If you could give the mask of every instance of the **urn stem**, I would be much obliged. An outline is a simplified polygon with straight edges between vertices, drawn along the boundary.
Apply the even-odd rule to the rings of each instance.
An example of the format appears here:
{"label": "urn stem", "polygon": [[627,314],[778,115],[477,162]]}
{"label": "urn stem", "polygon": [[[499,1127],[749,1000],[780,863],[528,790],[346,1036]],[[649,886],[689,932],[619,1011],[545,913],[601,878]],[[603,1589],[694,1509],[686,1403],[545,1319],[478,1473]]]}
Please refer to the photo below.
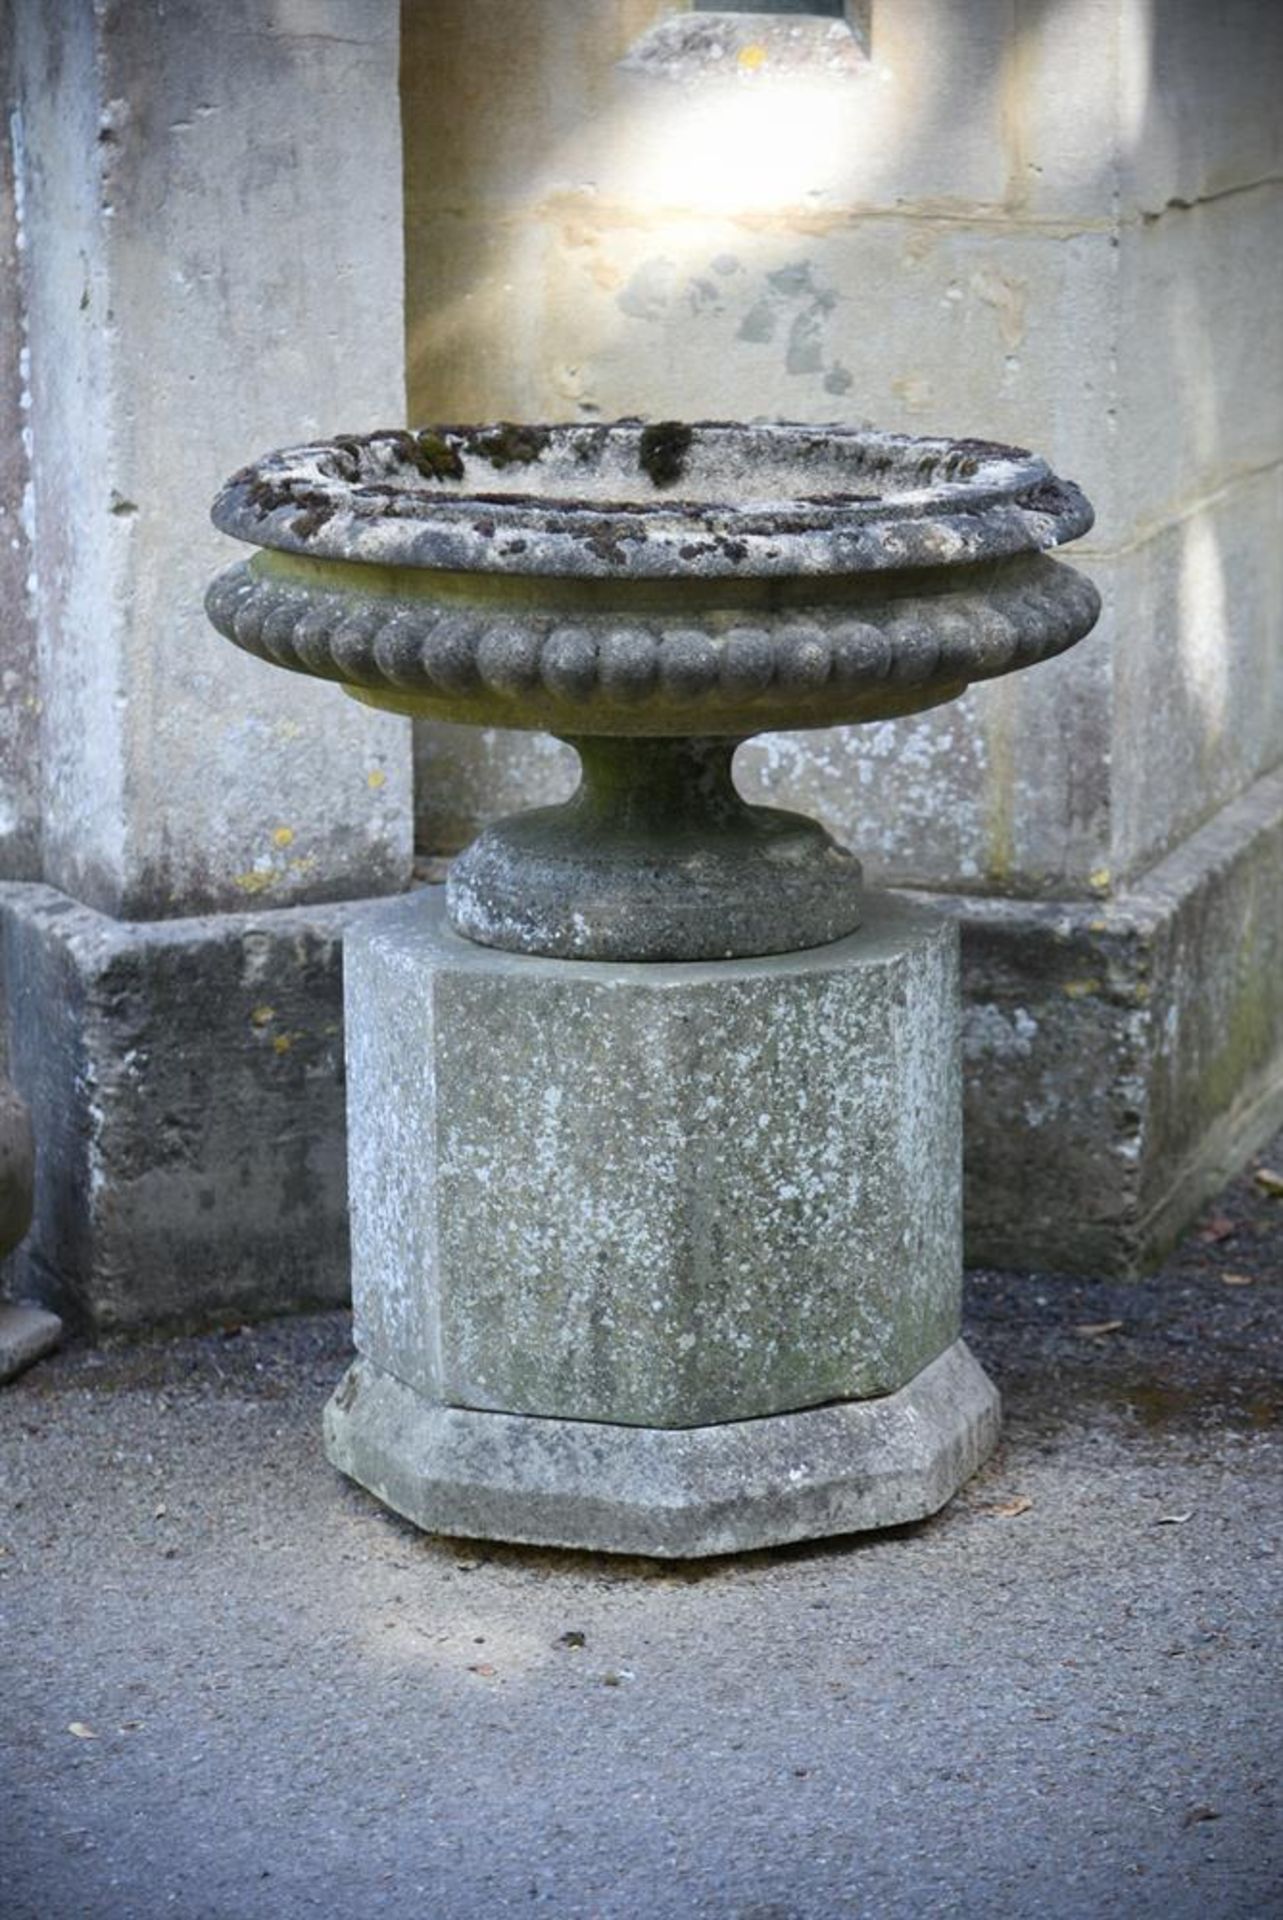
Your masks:
{"label": "urn stem", "polygon": [[448,886],[449,915],[456,930],[479,944],[551,957],[653,961],[721,959],[791,951],[827,943],[851,932],[859,920],[860,864],[835,843],[819,823],[794,813],[749,804],[737,793],[730,770],[738,739],[697,737],[564,736],[580,756],[582,783],[566,804],[510,817],[487,828],[453,865]]}

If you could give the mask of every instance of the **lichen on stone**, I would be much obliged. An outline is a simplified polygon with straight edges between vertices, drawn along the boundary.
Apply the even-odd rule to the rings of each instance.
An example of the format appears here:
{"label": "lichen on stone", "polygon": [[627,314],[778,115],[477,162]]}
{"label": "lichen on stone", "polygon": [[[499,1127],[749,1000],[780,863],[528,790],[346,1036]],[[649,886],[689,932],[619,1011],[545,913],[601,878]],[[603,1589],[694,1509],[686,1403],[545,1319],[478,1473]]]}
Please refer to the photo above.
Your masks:
{"label": "lichen on stone", "polygon": [[465,442],[469,453],[485,459],[492,467],[501,470],[513,465],[530,465],[540,459],[551,437],[550,428],[501,422],[495,427],[470,434]]}
{"label": "lichen on stone", "polygon": [[644,427],[639,438],[638,464],[657,489],[672,485],[682,476],[693,437],[693,428],[687,424],[671,421]]}

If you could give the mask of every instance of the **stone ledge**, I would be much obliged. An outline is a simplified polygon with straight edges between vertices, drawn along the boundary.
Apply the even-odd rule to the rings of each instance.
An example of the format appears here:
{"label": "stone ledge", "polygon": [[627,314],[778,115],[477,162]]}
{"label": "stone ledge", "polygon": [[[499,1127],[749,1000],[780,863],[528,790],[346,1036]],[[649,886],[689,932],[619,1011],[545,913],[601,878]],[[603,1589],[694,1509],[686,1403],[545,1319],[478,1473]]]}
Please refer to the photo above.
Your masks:
{"label": "stone ledge", "polygon": [[147,923],[116,922],[43,885],[0,886],[0,944],[6,993],[11,1077],[30,1107],[38,1149],[33,1228],[11,1264],[12,1291],[52,1307],[77,1326],[103,1333],[199,1324],[345,1301],[348,1291],[341,1012],[341,937],[366,902]]}
{"label": "stone ledge", "polygon": [[667,1558],[701,1557],[913,1522],[937,1511],[987,1458],[998,1438],[999,1394],[960,1340],[897,1392],[881,1398],[704,1427],[659,1429],[482,1412],[433,1404],[365,1359],[357,1359],[325,1409],[325,1442],[330,1461],[394,1510],[429,1532]]}
{"label": "stone ledge", "polygon": [[[1124,1276],[1150,1270],[1233,1170],[1283,1120],[1283,773],[1265,776],[1127,892],[1101,904],[949,899],[962,927],[967,1247],[969,1263]],[[913,895],[943,906],[941,895]]]}

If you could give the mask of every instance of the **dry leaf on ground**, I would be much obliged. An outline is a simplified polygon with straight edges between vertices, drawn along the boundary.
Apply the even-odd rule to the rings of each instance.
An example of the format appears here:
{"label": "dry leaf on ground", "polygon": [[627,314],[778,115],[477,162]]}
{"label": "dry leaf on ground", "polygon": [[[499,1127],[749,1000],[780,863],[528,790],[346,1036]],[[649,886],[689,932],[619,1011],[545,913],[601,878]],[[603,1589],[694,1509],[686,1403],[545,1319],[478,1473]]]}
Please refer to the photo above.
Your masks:
{"label": "dry leaf on ground", "polygon": [[78,1721],[74,1721],[68,1725],[68,1732],[81,1740],[94,1739],[98,1737],[97,1732],[85,1723]]}
{"label": "dry leaf on ground", "polygon": [[1032,1509],[1034,1503],[1030,1497],[1025,1495],[1017,1495],[1007,1500],[986,1507],[980,1510],[989,1517],[1016,1517]]}
{"label": "dry leaf on ground", "polygon": [[1234,1287],[1242,1287],[1254,1284],[1254,1276],[1237,1272],[1222,1272],[1220,1277],[1223,1285]]}
{"label": "dry leaf on ground", "polygon": [[1077,1325],[1072,1329],[1076,1335],[1082,1337],[1097,1337],[1114,1333],[1123,1329],[1125,1323],[1119,1319],[1093,1323],[1086,1323]]}
{"label": "dry leaf on ground", "polygon": [[1273,1169],[1263,1167],[1255,1171],[1254,1176],[1255,1183],[1269,1195],[1274,1198],[1283,1198],[1283,1174]]}
{"label": "dry leaf on ground", "polygon": [[1185,1815],[1182,1822],[1183,1827],[1187,1828],[1199,1823],[1213,1821],[1220,1817],[1218,1811],[1206,1805],[1200,1805],[1189,1809]]}

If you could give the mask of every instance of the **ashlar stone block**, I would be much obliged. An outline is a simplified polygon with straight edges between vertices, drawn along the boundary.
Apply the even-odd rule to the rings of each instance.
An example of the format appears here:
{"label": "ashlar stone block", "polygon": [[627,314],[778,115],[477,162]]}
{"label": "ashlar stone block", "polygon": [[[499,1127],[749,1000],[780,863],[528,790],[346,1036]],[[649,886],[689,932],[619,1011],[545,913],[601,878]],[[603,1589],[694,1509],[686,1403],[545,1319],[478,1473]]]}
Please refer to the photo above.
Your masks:
{"label": "ashlar stone block", "polygon": [[0,971],[7,1003],[8,1073],[30,1110],[37,1149],[32,1226],[5,1277],[15,1295],[51,1307],[83,1332],[113,1335],[160,1327],[189,1327],[344,1302],[347,1292],[340,971],[342,927],[365,909],[360,902],[129,924],[78,905],[51,887],[14,883],[0,887]]}
{"label": "ashlar stone block", "polygon": [[316,433],[326,421],[360,427],[399,420],[404,410],[400,142],[396,87],[399,11],[392,0],[330,0],[322,9],[172,0],[162,8],[22,5],[15,9],[13,140],[23,209],[22,257],[30,369],[32,596],[40,670],[40,806],[44,877],[77,900],[128,921],[393,893],[408,881],[411,855],[411,753],[408,727],[316,688],[292,687],[212,639],[201,607],[204,582],[230,551],[208,523],[207,503],[218,481],[252,449]]}
{"label": "ashlar stone block", "polygon": [[872,895],[862,927],[850,938],[794,955],[718,963],[623,965],[545,960],[473,947],[447,928],[439,902],[412,898],[352,928],[345,950],[356,1346],[367,1358],[435,1404],[567,1419],[684,1428],[894,1393],[957,1338],[961,1252],[956,930],[923,909]]}

